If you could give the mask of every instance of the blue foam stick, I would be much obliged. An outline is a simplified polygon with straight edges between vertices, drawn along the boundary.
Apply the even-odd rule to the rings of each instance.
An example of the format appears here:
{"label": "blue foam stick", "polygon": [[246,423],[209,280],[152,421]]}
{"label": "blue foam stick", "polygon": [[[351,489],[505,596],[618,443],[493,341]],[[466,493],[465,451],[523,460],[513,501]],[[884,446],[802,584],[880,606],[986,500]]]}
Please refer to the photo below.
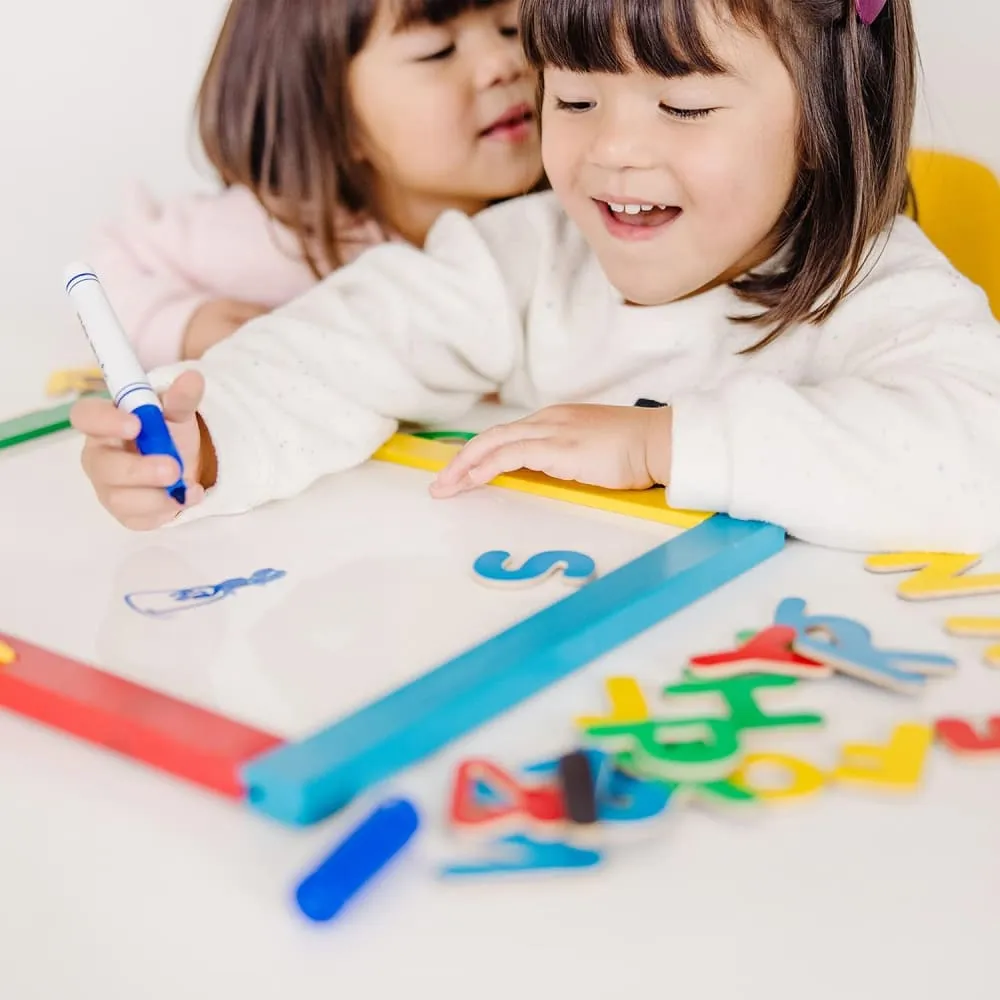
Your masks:
{"label": "blue foam stick", "polygon": [[247,763],[240,771],[252,808],[292,826],[317,822],[339,810],[364,790],[423,759],[769,558],[783,548],[785,533],[777,526],[716,515],[385,696],[300,742],[286,744]]}
{"label": "blue foam stick", "polygon": [[333,850],[320,866],[299,884],[295,893],[296,902],[304,915],[315,922],[328,922],[405,847],[419,828],[419,816],[413,804],[406,799],[393,799],[382,803]]}

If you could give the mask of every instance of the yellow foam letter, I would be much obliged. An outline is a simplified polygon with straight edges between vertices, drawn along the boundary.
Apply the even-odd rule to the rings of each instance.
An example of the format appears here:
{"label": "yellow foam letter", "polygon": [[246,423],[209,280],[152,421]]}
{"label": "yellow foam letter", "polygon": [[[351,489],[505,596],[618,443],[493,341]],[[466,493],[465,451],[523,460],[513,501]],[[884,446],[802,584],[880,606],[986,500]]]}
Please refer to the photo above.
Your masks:
{"label": "yellow foam letter", "polygon": [[647,721],[649,717],[647,701],[636,679],[629,677],[612,677],[606,679],[605,684],[607,695],[611,707],[608,715],[580,717],[575,720],[576,726],[583,729],[614,723],[630,723]]}
{"label": "yellow foam letter", "polygon": [[[789,755],[778,753],[747,754],[740,768],[729,777],[730,782],[751,793],[760,800],[768,802],[786,801],[810,796],[820,791],[824,786],[826,779],[822,771],[811,764]],[[761,787],[750,781],[750,772],[757,766],[772,766],[782,769],[787,775],[788,783],[782,788]]]}
{"label": "yellow foam letter", "polygon": [[843,747],[841,762],[832,774],[836,781],[847,784],[885,788],[904,791],[913,791],[918,786],[927,754],[933,739],[933,730],[930,726],[914,723],[905,723],[896,727],[887,745],[867,744],[848,744]]}
{"label": "yellow foam letter", "polygon": [[[1000,618],[980,617],[951,617],[946,620],[945,627],[950,634],[961,637],[1000,638]],[[1000,668],[1000,644],[988,647],[984,655],[985,661],[991,667]]]}
{"label": "yellow foam letter", "polygon": [[930,600],[941,598],[1000,592],[1000,574],[987,574],[965,575],[968,570],[980,562],[981,555],[923,552],[908,552],[902,553],[873,555],[866,560],[865,567],[870,571],[880,573],[914,571],[914,575],[903,582],[898,589],[898,596],[908,600]]}

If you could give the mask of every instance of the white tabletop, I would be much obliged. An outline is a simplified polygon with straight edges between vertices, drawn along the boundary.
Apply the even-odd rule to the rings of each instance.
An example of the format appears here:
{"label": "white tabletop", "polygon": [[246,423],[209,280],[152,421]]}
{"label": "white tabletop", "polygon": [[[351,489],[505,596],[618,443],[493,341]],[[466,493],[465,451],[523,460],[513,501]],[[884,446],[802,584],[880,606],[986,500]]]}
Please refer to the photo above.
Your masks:
{"label": "white tabletop", "polygon": [[[608,1000],[627,992],[763,1000],[993,998],[993,949],[1000,927],[1000,764],[970,764],[933,748],[921,792],[894,800],[840,787],[809,801],[733,817],[686,806],[632,844],[612,843],[605,868],[586,874],[508,881],[441,882],[435,866],[457,855],[443,822],[451,772],[464,756],[485,755],[513,768],[568,748],[574,716],[602,709],[602,677],[633,674],[651,689],[678,679],[686,656],[728,647],[737,629],[767,625],[783,596],[802,596],[817,613],[854,615],[872,628],[880,645],[950,652],[961,660],[960,672],[914,700],[842,678],[800,686],[788,703],[817,709],[828,718],[822,733],[758,737],[752,747],[787,749],[829,770],[843,742],[883,742],[897,722],[1000,712],[1000,675],[982,666],[983,641],[949,639],[940,627],[947,613],[990,614],[995,598],[913,604],[894,596],[899,578],[868,574],[862,557],[790,544],[784,553],[392,783],[412,795],[424,814],[426,829],[385,879],[330,926],[309,926],[290,903],[294,883],[375,800],[366,797],[343,816],[302,832],[279,827],[244,807],[0,711],[0,996],[17,1000],[100,996],[110,1000],[327,995],[360,998],[408,995],[422,978],[438,1000],[550,995]],[[369,480],[328,482],[300,499],[235,521],[209,522],[150,538],[121,532],[89,497],[77,464],[79,441],[70,433],[0,453],[5,492],[0,503],[0,605],[9,610],[0,627],[67,652],[110,649],[103,588],[157,558],[189,560],[214,547],[231,561],[244,544],[289,546],[296,529]],[[246,699],[238,709],[294,731],[303,719],[281,714],[311,679],[290,668],[246,674]],[[392,505],[372,494],[372,516],[349,526],[352,542],[384,558]],[[170,674],[151,648],[148,669],[166,689],[197,692],[210,663]],[[423,498],[426,474],[385,467],[351,476],[392,476]],[[492,508],[472,497],[449,515],[463,531]],[[13,386],[6,407],[44,402],[24,377]],[[517,509],[529,539],[547,514],[537,507]],[[598,545],[606,545],[612,515],[589,515]],[[415,643],[441,619],[409,617]],[[334,518],[327,535],[331,553],[349,536]],[[39,387],[51,358],[26,363]],[[451,596],[443,614],[461,620],[466,605]],[[231,676],[212,695],[240,700]],[[48,564],[41,551],[47,537],[61,554]],[[641,530],[622,521],[622,538]],[[317,541],[304,527],[303,547]]]}

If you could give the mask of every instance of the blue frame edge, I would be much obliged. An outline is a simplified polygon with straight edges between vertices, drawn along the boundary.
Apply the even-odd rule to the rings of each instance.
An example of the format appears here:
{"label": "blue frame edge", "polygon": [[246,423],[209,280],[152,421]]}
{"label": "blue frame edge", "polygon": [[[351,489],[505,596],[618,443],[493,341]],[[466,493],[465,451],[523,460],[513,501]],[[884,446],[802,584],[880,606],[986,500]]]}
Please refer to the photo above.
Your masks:
{"label": "blue frame edge", "polygon": [[285,824],[300,826],[318,822],[340,810],[362,791],[418,762],[723,585],[782,550],[786,532],[774,525],[716,515],[379,699],[301,741],[274,749],[247,763],[240,771],[251,807]]}

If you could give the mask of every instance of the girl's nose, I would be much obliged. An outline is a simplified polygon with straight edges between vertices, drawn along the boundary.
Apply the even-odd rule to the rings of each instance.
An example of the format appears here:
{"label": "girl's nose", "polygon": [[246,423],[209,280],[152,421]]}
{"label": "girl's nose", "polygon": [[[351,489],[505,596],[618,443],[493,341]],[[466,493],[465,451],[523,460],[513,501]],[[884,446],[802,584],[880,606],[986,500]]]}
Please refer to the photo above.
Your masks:
{"label": "girl's nose", "polygon": [[494,30],[486,33],[480,44],[472,54],[475,67],[477,86],[482,89],[513,82],[525,75],[528,70],[517,37],[506,37]]}
{"label": "girl's nose", "polygon": [[626,116],[614,113],[597,114],[588,154],[588,158],[592,164],[605,170],[650,169],[658,165],[652,146],[647,140],[647,128],[637,121],[629,121]]}

